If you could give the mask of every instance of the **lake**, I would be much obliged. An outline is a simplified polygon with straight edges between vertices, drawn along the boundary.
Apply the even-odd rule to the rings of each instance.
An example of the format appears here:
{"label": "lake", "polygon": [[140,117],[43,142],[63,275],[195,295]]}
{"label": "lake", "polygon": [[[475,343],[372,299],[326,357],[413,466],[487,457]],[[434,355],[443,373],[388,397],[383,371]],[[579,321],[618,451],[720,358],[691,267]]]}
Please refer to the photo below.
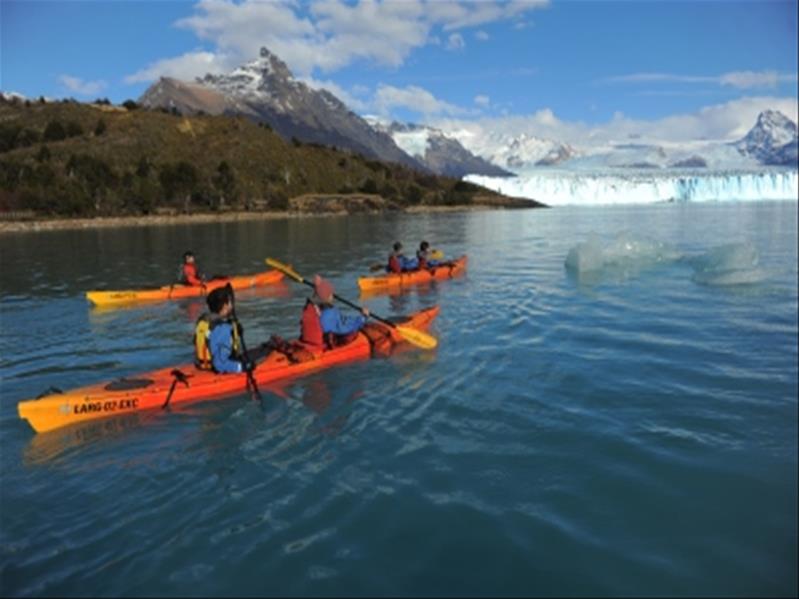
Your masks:
{"label": "lake", "polygon": [[[0,235],[0,525],[0,591],[7,596],[234,595],[797,595],[797,279],[797,202],[683,203],[528,210],[373,215]],[[342,366],[265,388],[262,403],[241,395],[36,435],[16,414],[16,404],[55,386],[63,390],[190,361],[194,322],[205,308],[200,298],[103,311],[89,306],[86,290],[133,288],[170,283],[184,250],[192,248],[207,275],[263,271],[266,256],[290,263],[307,278],[318,272],[332,280],[340,296],[365,303],[378,316],[394,316],[438,303],[442,311],[431,329],[440,346]],[[469,255],[467,275],[395,294],[360,298],[356,278],[385,257],[397,238],[410,254],[423,238],[448,256]],[[289,282],[237,294],[237,310],[250,346],[276,335],[295,337],[308,288]]]}

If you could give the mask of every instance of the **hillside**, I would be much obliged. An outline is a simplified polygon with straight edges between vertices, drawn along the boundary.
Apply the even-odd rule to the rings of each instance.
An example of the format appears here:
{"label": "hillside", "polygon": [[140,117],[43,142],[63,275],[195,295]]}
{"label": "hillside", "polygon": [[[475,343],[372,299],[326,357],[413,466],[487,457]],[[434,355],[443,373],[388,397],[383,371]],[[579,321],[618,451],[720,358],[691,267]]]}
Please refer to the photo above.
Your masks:
{"label": "hillside", "polygon": [[103,104],[88,105],[70,101],[56,103],[18,100],[0,101],[0,212],[32,211],[37,215],[89,216],[136,215],[168,211],[189,212],[236,210],[291,210],[290,198],[307,194],[379,194],[392,209],[418,205],[468,205],[474,202],[512,206],[534,206],[538,203],[508,199],[463,181],[418,172],[404,166],[367,159],[358,154],[294,140],[286,141],[268,127],[241,117],[198,115],[187,117],[164,110],[145,110],[129,104],[131,109]]}

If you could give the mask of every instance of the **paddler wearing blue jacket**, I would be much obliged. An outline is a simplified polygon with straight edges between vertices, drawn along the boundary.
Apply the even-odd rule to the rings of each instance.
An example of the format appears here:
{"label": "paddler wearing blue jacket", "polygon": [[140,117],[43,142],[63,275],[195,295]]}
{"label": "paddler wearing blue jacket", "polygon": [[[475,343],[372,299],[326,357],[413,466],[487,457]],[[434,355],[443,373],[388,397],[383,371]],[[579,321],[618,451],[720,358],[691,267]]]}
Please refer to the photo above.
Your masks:
{"label": "paddler wearing blue jacket", "polygon": [[247,364],[242,363],[241,324],[230,320],[233,308],[233,300],[227,287],[222,287],[213,290],[207,297],[207,304],[211,314],[205,314],[198,319],[195,331],[195,364],[199,369],[212,370],[218,373],[240,373],[247,369]]}
{"label": "paddler wearing blue jacket", "polygon": [[398,273],[416,270],[418,269],[418,260],[414,258],[406,258],[402,252],[402,243],[398,241],[393,244],[393,250],[389,257],[386,271],[390,273]]}
{"label": "paddler wearing blue jacket", "polygon": [[328,349],[346,344],[353,340],[358,331],[364,326],[369,316],[369,311],[366,307],[361,308],[361,314],[352,316],[344,316],[337,307],[333,305],[334,297],[334,288],[332,284],[316,274],[314,281],[314,297],[306,303],[301,324],[301,339],[306,346],[319,348],[324,347]]}

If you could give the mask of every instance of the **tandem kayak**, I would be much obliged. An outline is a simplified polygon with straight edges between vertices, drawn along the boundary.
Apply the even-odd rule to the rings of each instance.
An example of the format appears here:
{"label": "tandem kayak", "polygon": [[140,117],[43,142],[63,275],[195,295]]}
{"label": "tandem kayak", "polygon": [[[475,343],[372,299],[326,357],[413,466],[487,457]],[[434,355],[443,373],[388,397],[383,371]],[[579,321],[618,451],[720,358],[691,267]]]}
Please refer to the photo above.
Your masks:
{"label": "tandem kayak", "polygon": [[465,255],[451,261],[447,264],[426,269],[400,273],[394,273],[373,277],[360,277],[357,282],[362,291],[373,291],[424,283],[434,280],[451,278],[464,272],[467,265],[467,257]]}
{"label": "tandem kayak", "polygon": [[101,291],[92,291],[86,292],[87,299],[96,305],[101,307],[118,305],[137,302],[167,300],[206,296],[210,292],[216,288],[223,287],[230,283],[235,290],[264,286],[279,282],[284,277],[283,273],[277,270],[269,270],[264,272],[248,275],[229,277],[220,277],[212,279],[200,286],[193,286],[178,284],[149,289],[135,290]]}
{"label": "tandem kayak", "polygon": [[[218,398],[226,395],[245,392],[247,388],[247,373],[221,374],[197,369],[192,363],[166,368],[64,392],[54,391],[36,399],[21,401],[18,405],[19,418],[26,419],[36,432],[45,432],[65,426],[95,419],[163,407],[171,392],[170,404]],[[299,376],[333,366],[371,357],[373,351],[385,353],[403,341],[397,329],[375,322],[369,322],[351,343],[316,355],[305,352],[301,362],[276,349],[257,360],[253,375],[258,384]],[[395,324],[421,329],[426,329],[439,313],[439,306],[434,306],[403,318],[394,320]]]}

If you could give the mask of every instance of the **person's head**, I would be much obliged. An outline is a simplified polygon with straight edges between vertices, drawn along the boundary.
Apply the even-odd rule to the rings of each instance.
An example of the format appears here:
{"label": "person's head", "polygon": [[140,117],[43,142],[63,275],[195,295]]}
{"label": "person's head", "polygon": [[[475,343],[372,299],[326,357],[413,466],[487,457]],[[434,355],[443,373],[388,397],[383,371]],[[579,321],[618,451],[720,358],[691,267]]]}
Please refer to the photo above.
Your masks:
{"label": "person's head", "polygon": [[334,289],[333,285],[328,281],[317,274],[314,279],[314,289],[316,297],[323,303],[329,304],[333,302]]}
{"label": "person's head", "polygon": [[401,250],[403,246],[402,246],[401,242],[398,241],[393,244],[393,251],[396,252],[402,251]]}
{"label": "person's head", "polygon": [[183,259],[184,263],[192,263],[195,261],[195,257],[192,251],[188,250],[190,251],[186,251],[183,255]]}
{"label": "person's head", "polygon": [[207,304],[210,311],[223,317],[225,317],[232,311],[232,299],[229,291],[227,287],[221,287],[215,289],[208,294],[207,299]]}
{"label": "person's head", "polygon": [[422,241],[420,244],[420,250],[423,251],[427,251],[429,247],[429,243],[426,241]]}

